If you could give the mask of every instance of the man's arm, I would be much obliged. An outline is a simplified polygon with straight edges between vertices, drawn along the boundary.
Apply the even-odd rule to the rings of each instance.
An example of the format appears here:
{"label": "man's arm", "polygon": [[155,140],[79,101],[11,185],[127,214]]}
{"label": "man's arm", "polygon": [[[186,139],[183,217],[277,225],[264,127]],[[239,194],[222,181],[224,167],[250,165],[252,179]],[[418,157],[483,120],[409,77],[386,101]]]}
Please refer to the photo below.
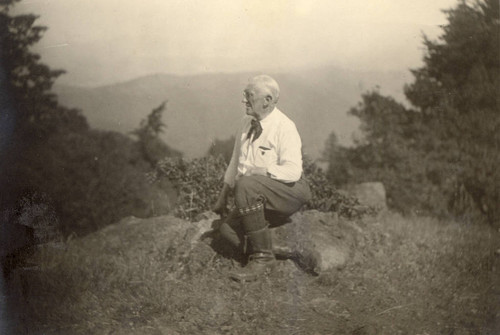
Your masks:
{"label": "man's arm", "polygon": [[302,156],[301,149],[302,145],[300,136],[294,124],[292,124],[282,130],[279,135],[279,143],[277,152],[278,154],[279,160],[278,164],[267,167],[267,173],[271,178],[285,182],[295,182],[299,180],[302,174]]}
{"label": "man's arm", "polygon": [[212,211],[220,215],[224,215],[227,210],[227,199],[230,193],[231,189],[231,187],[226,183],[224,183],[222,189],[216,202],[212,207]]}
{"label": "man's arm", "polygon": [[216,202],[212,207],[212,211],[220,215],[224,215],[226,210],[227,204],[227,198],[231,191],[232,187],[234,187],[234,183],[237,172],[237,167],[240,151],[240,145],[241,147],[240,138],[240,132],[237,131],[231,159],[224,176],[224,182],[223,187]]}

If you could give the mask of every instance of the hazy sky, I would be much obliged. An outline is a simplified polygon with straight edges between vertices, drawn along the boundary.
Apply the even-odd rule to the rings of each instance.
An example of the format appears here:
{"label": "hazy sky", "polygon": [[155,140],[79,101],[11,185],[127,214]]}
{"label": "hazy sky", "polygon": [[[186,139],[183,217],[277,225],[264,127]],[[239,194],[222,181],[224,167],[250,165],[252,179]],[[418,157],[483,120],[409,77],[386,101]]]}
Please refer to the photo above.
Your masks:
{"label": "hazy sky", "polygon": [[38,23],[50,27],[43,39],[34,49],[42,55],[43,61],[55,68],[62,68],[69,72],[58,81],[78,85],[97,85],[120,81],[155,72],[184,74],[188,73],[281,70],[326,65],[331,65],[356,70],[405,70],[421,65],[422,53],[422,32],[433,38],[441,33],[439,26],[446,23],[446,16],[440,10],[456,6],[457,0],[206,0],[31,0],[25,0],[17,5],[16,12],[30,12],[41,16]]}

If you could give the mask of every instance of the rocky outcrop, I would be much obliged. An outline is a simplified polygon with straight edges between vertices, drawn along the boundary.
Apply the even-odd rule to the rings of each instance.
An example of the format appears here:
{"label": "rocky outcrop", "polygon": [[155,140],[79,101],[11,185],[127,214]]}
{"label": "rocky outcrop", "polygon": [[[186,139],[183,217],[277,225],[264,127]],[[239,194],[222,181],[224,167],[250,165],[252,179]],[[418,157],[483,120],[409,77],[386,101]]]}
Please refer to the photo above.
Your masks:
{"label": "rocky outcrop", "polygon": [[326,271],[341,268],[345,265],[349,258],[355,242],[354,235],[355,231],[347,222],[340,220],[335,213],[324,213],[313,210],[294,214],[290,223],[272,229],[274,246],[273,248],[277,257],[285,258],[289,258],[297,262],[300,267],[309,272],[316,274]]}
{"label": "rocky outcrop", "polygon": [[187,274],[193,274],[205,267],[216,254],[212,247],[202,239],[202,235],[211,230],[212,221],[216,218],[215,214],[208,213],[199,222],[190,222],[169,215],[143,219],[135,217],[128,217],[93,234],[86,237],[79,242],[88,243],[101,250],[103,254],[112,254],[116,251],[125,252],[123,256],[130,264],[137,264],[145,261],[144,256],[146,254],[162,267],[162,270],[167,276],[177,278]]}
{"label": "rocky outcrop", "polygon": [[[209,264],[219,254],[239,261],[244,259],[242,254],[229,247],[225,241],[212,230],[213,223],[217,218],[216,214],[208,212],[201,215],[199,222],[189,222],[170,216],[142,219],[134,217],[125,218],[118,223],[107,227],[85,239],[93,240],[88,242],[108,253],[114,250],[127,250],[127,257],[131,262],[140,261],[134,259],[135,255],[144,255],[144,249],[151,249],[153,245],[154,254],[163,259],[162,263],[170,276],[179,277],[186,273],[196,273]],[[355,231],[348,222],[341,220],[333,213],[323,213],[316,211],[308,211],[301,213],[297,213],[291,217],[291,222],[272,229],[274,240],[274,251],[279,259],[291,259],[303,270],[313,274],[318,274],[343,267],[351,256],[355,239],[354,235]]]}

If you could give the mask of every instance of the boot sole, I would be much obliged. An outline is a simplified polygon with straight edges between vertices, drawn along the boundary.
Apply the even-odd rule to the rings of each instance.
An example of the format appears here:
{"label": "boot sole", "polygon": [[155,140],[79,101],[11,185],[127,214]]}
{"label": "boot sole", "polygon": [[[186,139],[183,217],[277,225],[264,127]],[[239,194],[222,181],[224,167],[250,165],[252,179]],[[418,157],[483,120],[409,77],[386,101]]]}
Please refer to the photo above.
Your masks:
{"label": "boot sole", "polygon": [[242,275],[237,273],[231,274],[228,276],[232,279],[238,282],[250,282],[257,281],[260,277],[264,276],[268,276],[275,270],[276,266],[276,262],[275,261],[272,265],[268,265],[265,270],[263,274]]}

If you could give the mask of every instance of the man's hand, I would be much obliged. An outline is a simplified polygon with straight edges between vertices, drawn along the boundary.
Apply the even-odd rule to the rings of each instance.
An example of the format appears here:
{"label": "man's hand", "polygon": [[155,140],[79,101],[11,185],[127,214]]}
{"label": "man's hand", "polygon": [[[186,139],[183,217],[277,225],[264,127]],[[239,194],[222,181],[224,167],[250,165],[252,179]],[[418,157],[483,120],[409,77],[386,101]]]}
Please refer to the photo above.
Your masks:
{"label": "man's hand", "polygon": [[267,176],[267,168],[263,167],[253,167],[249,169],[246,174],[249,175],[260,175]]}
{"label": "man's hand", "polygon": [[212,211],[219,215],[223,216],[226,214],[227,210],[227,203],[226,199],[221,199],[220,195],[218,199],[216,202],[212,207]]}

